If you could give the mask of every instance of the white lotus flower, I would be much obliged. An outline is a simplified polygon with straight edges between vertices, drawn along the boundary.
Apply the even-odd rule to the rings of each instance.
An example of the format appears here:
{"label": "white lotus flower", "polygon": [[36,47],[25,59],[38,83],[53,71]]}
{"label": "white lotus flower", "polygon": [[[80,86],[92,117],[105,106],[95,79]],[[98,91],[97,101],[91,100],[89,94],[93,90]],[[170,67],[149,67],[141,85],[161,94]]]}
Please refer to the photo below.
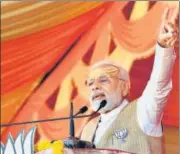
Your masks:
{"label": "white lotus flower", "polygon": [[5,146],[2,142],[1,144],[1,148],[0,146],[1,152],[1,154],[34,154],[34,136],[36,128],[34,127],[35,128],[31,128],[28,132],[26,136],[24,138],[24,131],[22,131],[20,132],[15,140],[15,142],[13,139],[11,134],[9,132],[8,138]]}
{"label": "white lotus flower", "polygon": [[4,148],[4,144],[1,142],[0,148],[1,152],[1,154],[3,154]]}

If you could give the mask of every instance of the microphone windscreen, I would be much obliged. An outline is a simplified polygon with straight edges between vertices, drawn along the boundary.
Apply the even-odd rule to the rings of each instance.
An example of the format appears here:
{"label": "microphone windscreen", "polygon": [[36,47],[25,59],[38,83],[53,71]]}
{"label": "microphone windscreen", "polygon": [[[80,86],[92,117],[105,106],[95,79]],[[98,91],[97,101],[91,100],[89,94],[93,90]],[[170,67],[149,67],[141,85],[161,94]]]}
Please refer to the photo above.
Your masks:
{"label": "microphone windscreen", "polygon": [[81,108],[80,111],[81,114],[87,111],[89,109],[87,108],[89,107],[85,106]]}
{"label": "microphone windscreen", "polygon": [[106,100],[103,100],[100,105],[101,108],[106,107],[104,106],[108,103],[107,102]]}
{"label": "microphone windscreen", "polygon": [[97,112],[104,107],[106,107],[104,106],[108,103],[106,102],[108,101],[104,100],[100,103],[100,105],[97,111],[95,112]]}

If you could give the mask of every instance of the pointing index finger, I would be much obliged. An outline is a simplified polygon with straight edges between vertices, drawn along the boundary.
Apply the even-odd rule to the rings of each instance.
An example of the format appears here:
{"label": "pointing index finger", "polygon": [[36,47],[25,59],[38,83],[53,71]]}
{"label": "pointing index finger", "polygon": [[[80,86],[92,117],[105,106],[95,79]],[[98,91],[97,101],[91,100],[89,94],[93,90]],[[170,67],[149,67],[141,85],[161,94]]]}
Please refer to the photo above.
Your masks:
{"label": "pointing index finger", "polygon": [[163,13],[163,21],[167,20],[168,18],[169,10],[168,6],[167,9],[166,7]]}
{"label": "pointing index finger", "polygon": [[171,16],[170,22],[172,22],[172,24],[175,24],[177,19],[178,19],[179,8],[177,7],[176,7],[173,12],[172,17]]}

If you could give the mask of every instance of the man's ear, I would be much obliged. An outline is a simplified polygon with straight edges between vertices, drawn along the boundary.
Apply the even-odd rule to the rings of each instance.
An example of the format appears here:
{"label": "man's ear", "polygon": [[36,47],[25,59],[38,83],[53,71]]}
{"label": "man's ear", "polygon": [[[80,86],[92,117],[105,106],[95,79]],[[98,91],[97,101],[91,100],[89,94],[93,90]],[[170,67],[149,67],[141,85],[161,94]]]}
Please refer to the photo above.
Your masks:
{"label": "man's ear", "polygon": [[128,81],[124,81],[122,84],[122,96],[124,97],[128,95],[129,91],[129,82]]}

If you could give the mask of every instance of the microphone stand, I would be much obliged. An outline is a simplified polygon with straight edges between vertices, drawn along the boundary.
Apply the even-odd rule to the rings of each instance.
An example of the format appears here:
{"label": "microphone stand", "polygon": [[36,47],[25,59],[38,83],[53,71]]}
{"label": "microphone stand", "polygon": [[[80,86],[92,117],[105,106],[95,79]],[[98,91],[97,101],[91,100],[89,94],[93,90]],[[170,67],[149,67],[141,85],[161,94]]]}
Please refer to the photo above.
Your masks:
{"label": "microphone stand", "polygon": [[[4,124],[0,125],[0,128],[4,127],[8,127],[18,125],[23,125],[33,123],[37,123],[53,121],[61,120],[65,120],[70,119],[70,137],[64,140],[65,147],[70,148],[95,148],[95,145],[93,143],[86,141],[81,140],[78,138],[74,137],[74,118],[81,118],[90,117],[96,114],[99,110],[105,106],[107,102],[106,101],[102,101],[100,105],[100,106],[97,111],[93,113],[88,115],[78,116],[77,115],[81,113],[84,113],[84,111],[83,111],[76,113],[73,117],[73,103],[70,104],[70,117],[59,118],[47,119],[38,120],[32,121],[20,122],[8,124]],[[53,140],[52,142],[54,142]]]}
{"label": "microphone stand", "polygon": [[[22,125],[36,123],[48,122],[52,121],[51,122],[53,121],[66,120],[70,119],[70,117],[65,117],[63,118],[57,118],[47,119],[37,120],[31,121],[19,122],[7,124],[2,124],[1,123],[0,128],[13,126],[18,125]],[[104,101],[103,104],[100,105],[99,109],[95,112],[91,114],[87,115],[80,116],[76,116],[80,113],[76,113],[73,117],[72,114],[73,116],[73,106],[70,108],[72,108],[72,112],[71,119],[72,117],[74,118],[83,118],[90,117],[96,114],[100,109],[106,105],[106,104]],[[70,111],[71,113],[71,110]]]}
{"label": "microphone stand", "polygon": [[70,108],[70,137],[73,138],[74,136],[74,120],[73,117],[74,119],[73,112],[73,104],[71,101]]}
{"label": "microphone stand", "polygon": [[[69,117],[65,117],[63,118],[57,118],[47,119],[37,120],[31,121],[19,122],[15,123],[5,124],[0,125],[0,128],[13,126],[20,125],[31,124],[35,123],[50,122],[62,120],[67,120],[71,118]],[[92,116],[92,114],[88,114],[90,115],[77,116],[73,116],[73,118],[84,118]]]}
{"label": "microphone stand", "polygon": [[74,119],[72,119],[76,116],[73,116],[73,104],[71,101],[70,108],[70,137],[68,137],[68,138],[64,140],[64,144],[66,148],[71,148],[69,149],[78,148],[95,148],[95,145],[93,143],[86,141],[81,140],[78,138],[74,136]]}

